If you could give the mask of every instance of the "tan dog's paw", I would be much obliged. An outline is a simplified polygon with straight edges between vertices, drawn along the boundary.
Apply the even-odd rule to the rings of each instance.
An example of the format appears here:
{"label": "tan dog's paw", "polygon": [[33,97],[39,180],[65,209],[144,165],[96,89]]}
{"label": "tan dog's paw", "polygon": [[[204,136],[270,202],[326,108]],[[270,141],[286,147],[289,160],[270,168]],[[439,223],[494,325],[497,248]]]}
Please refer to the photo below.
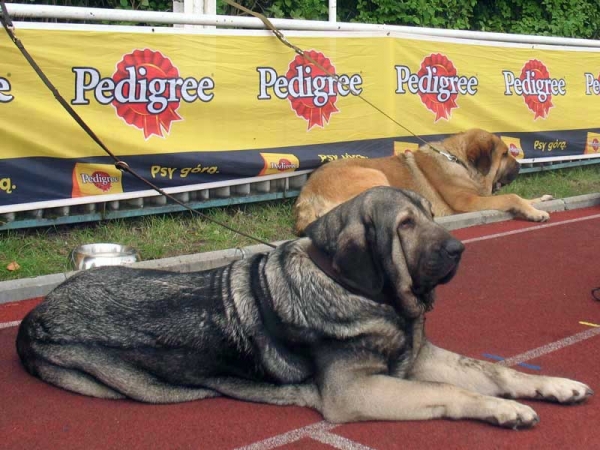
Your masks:
{"label": "tan dog's paw", "polygon": [[525,216],[527,220],[537,222],[544,222],[548,221],[550,217],[549,213],[545,211],[532,208],[532,210],[528,212]]}
{"label": "tan dog's paw", "polygon": [[554,197],[551,195],[547,195],[549,194],[545,195],[544,195],[541,197],[539,199],[540,202],[544,202],[554,200]]}
{"label": "tan dog's paw", "polygon": [[492,415],[485,418],[486,421],[499,426],[515,429],[533,427],[539,422],[539,417],[535,411],[529,406],[510,400],[497,399],[498,403],[492,406],[493,410]]}
{"label": "tan dog's paw", "polygon": [[562,378],[547,378],[538,389],[537,387],[535,398],[566,404],[580,403],[584,401],[594,393],[592,389],[588,386],[582,383],[573,380]]}

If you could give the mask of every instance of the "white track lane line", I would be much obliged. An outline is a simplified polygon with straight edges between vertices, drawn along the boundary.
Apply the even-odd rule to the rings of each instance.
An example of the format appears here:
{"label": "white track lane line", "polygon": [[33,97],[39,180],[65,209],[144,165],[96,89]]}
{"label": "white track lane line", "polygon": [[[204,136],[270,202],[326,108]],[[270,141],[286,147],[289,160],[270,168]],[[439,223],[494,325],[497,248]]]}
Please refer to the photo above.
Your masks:
{"label": "white track lane line", "polygon": [[325,421],[321,421],[316,423],[281,434],[249,445],[237,448],[236,450],[266,450],[271,449],[294,442],[307,437],[311,438],[314,435],[318,435],[326,432],[339,425],[330,423]]}
{"label": "white track lane line", "polygon": [[11,321],[13,322],[8,322],[0,323],[0,329],[14,327],[18,326],[21,322],[22,321]]}
{"label": "white track lane line", "polygon": [[463,240],[461,241],[464,243],[469,243],[502,237],[548,228],[573,223],[600,218],[600,213],[595,215],[589,216],[557,222],[542,224],[526,228],[504,232]]}
{"label": "white track lane line", "polygon": [[513,366],[526,361],[530,360],[575,344],[590,338],[600,335],[600,328],[593,328],[565,338],[523,353],[500,361],[497,364],[508,366]]}
{"label": "white track lane line", "polygon": [[312,439],[331,446],[337,449],[342,450],[373,450],[372,448],[351,440],[342,436],[338,435],[334,433],[324,431],[311,434],[310,437]]}

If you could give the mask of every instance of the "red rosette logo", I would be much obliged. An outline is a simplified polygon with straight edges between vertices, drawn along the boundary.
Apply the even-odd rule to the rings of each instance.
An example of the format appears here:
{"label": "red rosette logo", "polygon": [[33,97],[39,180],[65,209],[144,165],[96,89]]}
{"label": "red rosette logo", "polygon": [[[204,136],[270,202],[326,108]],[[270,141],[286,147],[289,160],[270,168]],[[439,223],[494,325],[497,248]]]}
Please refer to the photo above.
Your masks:
{"label": "red rosette logo", "polygon": [[[146,139],[153,135],[163,137],[163,133],[170,133],[171,122],[183,120],[176,112],[180,104],[179,92],[181,88],[177,87],[177,95],[175,99],[169,91],[170,87],[164,80],[179,78],[179,72],[169,59],[157,51],[145,50],[136,50],[124,56],[122,60],[117,64],[115,73],[111,76],[115,83],[135,77],[134,89],[135,93],[130,92],[131,84],[123,83],[123,96],[136,98],[134,102],[122,102],[115,98],[112,102],[118,116],[122,118],[126,123],[142,130]],[[152,98],[147,94],[149,89]],[[160,106],[157,109],[155,103]]]}
{"label": "red rosette logo", "polygon": [[110,181],[112,179],[108,173],[101,171],[96,171],[92,173],[91,179],[94,185],[98,188],[103,191],[109,191],[112,185]]}
{"label": "red rosette logo", "polygon": [[282,172],[287,170],[293,167],[292,163],[290,160],[282,158],[279,161],[276,165],[277,170],[281,171]]}
{"label": "red rosette logo", "polygon": [[444,54],[431,54],[423,59],[418,72],[413,73],[410,67],[405,65],[395,65],[396,75],[396,94],[411,94],[419,96],[421,101],[427,109],[435,114],[434,123],[443,118],[450,121],[452,109],[458,108],[457,100],[459,96],[475,96],[478,91],[479,79],[475,76],[459,75],[455,66]]}
{"label": "red rosette logo", "polygon": [[519,156],[520,152],[519,148],[513,143],[512,142],[509,146],[509,151],[512,156],[516,158],[517,157]]}
{"label": "red rosette logo", "polygon": [[536,59],[528,60],[523,67],[519,76],[509,70],[502,70],[504,81],[504,95],[508,96],[515,95],[522,97],[528,109],[534,113],[534,120],[540,118],[545,119],[548,117],[550,108],[554,107],[553,100],[554,97],[565,96],[567,93],[567,83],[565,78],[551,78],[548,70],[542,62]]}
{"label": "red rosette logo", "polygon": [[[550,108],[553,107],[552,98],[552,90],[545,84],[540,88],[535,90],[530,94],[523,93],[523,98],[528,108],[535,114],[534,119],[547,117]],[[536,80],[548,80],[550,77],[549,73],[545,65],[541,62],[537,60],[529,60],[524,66],[521,72],[520,79],[523,82],[528,79],[535,85]]]}
{"label": "red rosette logo", "polygon": [[586,138],[586,146],[585,144],[584,154],[600,154],[600,133],[588,132]]}
{"label": "red rosette logo", "polygon": [[312,50],[305,53],[326,70],[325,72],[318,66],[310,62],[301,55],[297,55],[289,65],[285,77],[289,83],[289,88],[295,95],[289,92],[287,97],[297,116],[305,119],[308,123],[308,130],[317,125],[322,127],[329,122],[330,115],[339,111],[335,105],[337,98],[336,84],[325,81],[331,78],[329,74],[335,74],[335,68],[328,59],[322,53]]}
{"label": "red rosette logo", "polygon": [[[440,78],[452,78],[457,77],[457,71],[453,64],[445,55],[437,54],[432,54],[422,61],[420,69],[417,73],[418,77],[421,78],[426,76],[433,72]],[[446,101],[440,103],[438,92],[424,92],[420,90],[418,93],[424,105],[436,115],[435,122],[442,118],[449,119],[451,115],[451,110],[458,107],[456,100],[458,96],[457,92],[450,93]]]}

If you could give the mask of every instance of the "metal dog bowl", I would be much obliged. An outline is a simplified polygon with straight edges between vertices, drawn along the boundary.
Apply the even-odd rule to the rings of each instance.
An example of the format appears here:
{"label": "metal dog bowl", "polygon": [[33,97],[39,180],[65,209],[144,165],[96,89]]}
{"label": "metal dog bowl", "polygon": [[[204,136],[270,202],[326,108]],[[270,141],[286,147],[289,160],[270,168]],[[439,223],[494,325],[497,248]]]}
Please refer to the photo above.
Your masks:
{"label": "metal dog bowl", "polygon": [[141,259],[139,254],[134,247],[111,243],[95,243],[91,244],[82,245],[76,248],[71,252],[69,257],[71,266],[74,270],[83,270],[95,267],[104,266],[124,265],[133,263]]}

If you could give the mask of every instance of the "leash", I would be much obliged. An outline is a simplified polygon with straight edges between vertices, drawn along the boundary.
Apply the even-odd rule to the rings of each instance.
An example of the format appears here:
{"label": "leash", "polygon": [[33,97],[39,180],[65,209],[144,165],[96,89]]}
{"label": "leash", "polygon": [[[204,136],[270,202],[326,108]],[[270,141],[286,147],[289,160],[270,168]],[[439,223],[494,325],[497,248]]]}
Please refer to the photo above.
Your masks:
{"label": "leash", "polygon": [[149,181],[130,168],[126,162],[118,158],[101,140],[63,97],[44,73],[37,63],[14,33],[15,29],[5,4],[5,0],[0,0],[0,21],[11,40],[16,46],[49,90],[51,91],[55,98],[76,122],[89,136],[98,145],[113,159],[115,167],[122,172],[126,172],[145,184],[155,191],[194,214],[237,234],[273,248],[277,247],[270,243],[250,235],[214,219],[209,216],[194,209],[177,199]]}
{"label": "leash", "polygon": [[464,167],[468,170],[465,164],[454,155],[439,149],[430,143],[396,120],[391,116],[376,105],[357,92],[353,91],[350,85],[341,80],[339,76],[326,68],[303,50],[289,41],[280,30],[276,28],[268,18],[262,14],[251,10],[241,5],[233,0],[223,0],[224,2],[237,9],[253,16],[261,20],[267,29],[268,29],[276,36],[279,41],[299,55],[324,72],[327,76],[332,78],[338,83],[351,92],[360,99],[376,110],[422,143],[426,145],[435,152],[445,157],[451,162],[456,163]]}

